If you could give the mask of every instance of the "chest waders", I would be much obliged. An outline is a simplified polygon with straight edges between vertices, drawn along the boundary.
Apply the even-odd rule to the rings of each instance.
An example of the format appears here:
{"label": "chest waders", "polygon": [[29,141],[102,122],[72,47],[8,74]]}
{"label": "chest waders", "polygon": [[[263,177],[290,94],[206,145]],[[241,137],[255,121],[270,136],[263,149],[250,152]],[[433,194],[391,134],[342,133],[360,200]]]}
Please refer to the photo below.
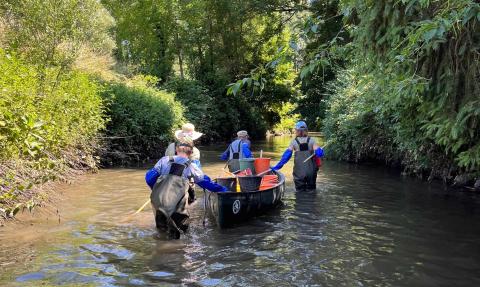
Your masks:
{"label": "chest waders", "polygon": [[242,142],[243,141],[239,140],[238,141],[237,151],[234,151],[233,146],[233,142],[230,146],[230,158],[228,162],[228,167],[230,172],[235,172],[240,170],[240,166],[239,159],[243,158],[243,154],[241,149],[242,147]]}
{"label": "chest waders", "polygon": [[[195,192],[193,178],[190,178],[189,181],[188,198],[188,202],[189,204],[194,202],[195,200]],[[174,155],[177,155],[176,147],[177,147],[179,143],[178,142],[174,142]]]}
{"label": "chest waders", "polygon": [[159,176],[152,190],[151,197],[151,201],[154,213],[157,228],[166,230],[171,236],[178,239],[180,236],[180,231],[187,232],[189,215],[187,208],[188,204],[187,202],[188,196],[189,181],[183,177],[184,170],[190,165],[190,161],[188,161],[184,164],[175,163],[173,157],[170,157],[170,162],[171,166],[168,174]]}
{"label": "chest waders", "polygon": [[300,143],[297,137],[295,140],[299,146],[299,150],[295,152],[293,175],[296,191],[312,190],[316,189],[316,181],[317,173],[318,169],[316,165],[313,157],[305,162],[303,162],[315,152],[309,148],[310,137],[307,137],[306,143]]}

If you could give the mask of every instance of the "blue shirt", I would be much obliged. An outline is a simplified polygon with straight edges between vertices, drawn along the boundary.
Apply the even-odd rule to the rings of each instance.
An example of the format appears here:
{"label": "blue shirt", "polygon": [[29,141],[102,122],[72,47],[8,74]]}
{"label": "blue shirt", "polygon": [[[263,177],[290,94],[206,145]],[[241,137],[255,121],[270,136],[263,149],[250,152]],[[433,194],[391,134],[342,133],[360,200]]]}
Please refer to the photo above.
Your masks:
{"label": "blue shirt", "polygon": [[[227,191],[228,189],[214,182],[212,182],[210,178],[204,174],[200,168],[194,163],[193,163],[184,169],[182,176],[187,179],[192,177],[195,183],[201,187],[207,189],[211,191],[218,192]],[[154,186],[159,176],[169,174],[171,165],[170,157],[166,156],[160,159],[153,168],[148,171],[145,176],[145,179],[148,186],[153,189]],[[184,164],[190,159],[178,156],[174,156],[174,163]]]}
{"label": "blue shirt", "polygon": [[[193,177],[195,182],[203,181],[204,175],[201,169],[195,164],[191,164],[186,168],[184,169],[182,177],[187,178]],[[164,156],[155,164],[154,168],[159,175],[164,175],[169,174],[171,165],[170,158],[169,156]],[[186,164],[190,159],[178,156],[173,156],[174,162],[180,164]]]}
{"label": "blue shirt", "polygon": [[[251,158],[253,157],[249,147],[249,143],[242,141],[241,148],[242,149],[241,152],[243,155],[244,156],[239,158]],[[230,153],[232,145],[234,145],[237,140],[231,143],[227,149],[220,157],[223,160],[229,160],[230,158]]]}

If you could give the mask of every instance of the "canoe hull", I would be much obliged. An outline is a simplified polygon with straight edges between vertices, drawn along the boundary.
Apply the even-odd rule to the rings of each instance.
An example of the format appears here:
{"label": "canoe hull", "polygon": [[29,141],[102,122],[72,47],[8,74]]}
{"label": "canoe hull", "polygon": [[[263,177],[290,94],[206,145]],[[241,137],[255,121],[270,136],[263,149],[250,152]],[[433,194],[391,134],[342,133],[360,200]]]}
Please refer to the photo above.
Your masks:
{"label": "canoe hull", "polygon": [[275,186],[267,190],[247,192],[222,192],[218,193],[214,192],[207,192],[205,200],[209,215],[214,218],[217,225],[221,228],[226,228],[245,221],[252,217],[265,213],[267,211],[280,205],[284,196],[285,188],[285,178],[283,174],[277,172],[279,179],[279,183]]}

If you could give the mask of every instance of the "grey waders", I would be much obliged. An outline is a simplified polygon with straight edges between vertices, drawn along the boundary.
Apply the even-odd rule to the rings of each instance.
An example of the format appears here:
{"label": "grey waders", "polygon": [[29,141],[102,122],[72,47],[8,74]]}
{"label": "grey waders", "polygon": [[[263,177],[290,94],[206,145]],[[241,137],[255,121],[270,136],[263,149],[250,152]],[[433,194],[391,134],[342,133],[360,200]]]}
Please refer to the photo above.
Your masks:
{"label": "grey waders", "polygon": [[188,204],[188,197],[189,181],[182,176],[185,169],[190,165],[190,160],[184,164],[175,163],[173,157],[170,157],[170,161],[171,165],[169,174],[161,175],[157,180],[152,190],[151,199],[157,228],[166,230],[171,237],[178,239],[180,236],[180,231],[187,232],[189,215],[187,208]]}
{"label": "grey waders", "polygon": [[[228,162],[228,167],[230,172],[236,172],[240,170],[240,164],[239,159],[243,158],[242,147],[242,142],[241,140],[236,140],[236,141],[232,142],[232,143],[229,148],[230,148],[230,158]],[[234,142],[238,141],[238,143],[236,151],[234,149]]]}
{"label": "grey waders", "polygon": [[[194,184],[192,179],[189,180],[189,184],[188,195],[189,195],[188,202],[189,204],[194,202],[195,200],[195,191]],[[179,143],[180,142],[175,142],[171,144],[170,144],[168,148],[167,147],[167,151],[170,147],[171,148],[170,146],[173,145],[172,149],[175,151],[174,154],[175,155],[177,155],[176,149]],[[167,153],[166,151],[166,155],[168,155]]]}
{"label": "grey waders", "polygon": [[299,147],[299,150],[295,152],[293,174],[296,191],[315,190],[316,188],[316,183],[317,173],[318,169],[315,162],[314,157],[311,158],[305,162],[304,161],[312,155],[315,151],[309,149],[310,136],[308,137],[306,143],[301,143],[296,139],[295,139]]}

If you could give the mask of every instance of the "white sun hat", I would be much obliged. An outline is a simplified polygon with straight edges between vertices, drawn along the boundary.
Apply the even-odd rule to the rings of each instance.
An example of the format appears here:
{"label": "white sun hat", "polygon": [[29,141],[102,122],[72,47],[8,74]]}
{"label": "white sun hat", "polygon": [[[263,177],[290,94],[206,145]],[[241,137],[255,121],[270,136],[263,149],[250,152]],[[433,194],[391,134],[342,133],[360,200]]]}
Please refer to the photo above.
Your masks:
{"label": "white sun hat", "polygon": [[237,136],[240,137],[248,137],[248,132],[244,130],[241,130],[237,132]]}
{"label": "white sun hat", "polygon": [[175,131],[175,137],[180,141],[184,140],[188,142],[190,141],[194,142],[193,141],[199,138],[204,134],[196,131],[194,125],[190,123],[187,123],[183,125],[181,130],[179,130]]}

